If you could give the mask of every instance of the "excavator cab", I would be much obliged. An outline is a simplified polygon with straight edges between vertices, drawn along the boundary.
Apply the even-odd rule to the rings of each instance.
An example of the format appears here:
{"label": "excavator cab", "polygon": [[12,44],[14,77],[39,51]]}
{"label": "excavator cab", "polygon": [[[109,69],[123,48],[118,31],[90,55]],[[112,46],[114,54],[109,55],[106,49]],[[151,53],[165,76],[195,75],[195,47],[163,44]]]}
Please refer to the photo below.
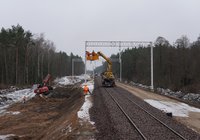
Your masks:
{"label": "excavator cab", "polygon": [[43,83],[38,85],[37,89],[34,90],[34,93],[38,94],[37,95],[41,94],[48,95],[50,92],[50,90],[54,90],[52,89],[54,88],[46,84],[49,82],[49,81],[51,77],[51,76],[52,75],[48,74],[43,81]]}

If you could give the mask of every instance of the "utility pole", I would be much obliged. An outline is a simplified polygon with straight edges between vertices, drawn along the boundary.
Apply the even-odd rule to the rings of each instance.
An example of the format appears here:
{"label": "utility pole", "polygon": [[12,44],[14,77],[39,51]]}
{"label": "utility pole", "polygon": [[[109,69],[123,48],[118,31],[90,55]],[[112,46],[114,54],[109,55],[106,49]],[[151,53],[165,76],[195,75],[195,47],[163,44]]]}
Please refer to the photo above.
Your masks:
{"label": "utility pole", "polygon": [[119,55],[120,69],[120,83],[122,80],[122,67],[121,54],[121,42],[119,42]]}
{"label": "utility pole", "polygon": [[93,80],[94,78],[94,74],[95,76],[94,71],[94,60],[93,63]]}
{"label": "utility pole", "polygon": [[153,43],[151,41],[151,90],[154,90],[153,75]]}
{"label": "utility pole", "polygon": [[86,73],[87,69],[86,64],[86,56],[87,58],[86,53],[87,45],[87,41],[85,41],[85,72],[84,79],[86,84]]}

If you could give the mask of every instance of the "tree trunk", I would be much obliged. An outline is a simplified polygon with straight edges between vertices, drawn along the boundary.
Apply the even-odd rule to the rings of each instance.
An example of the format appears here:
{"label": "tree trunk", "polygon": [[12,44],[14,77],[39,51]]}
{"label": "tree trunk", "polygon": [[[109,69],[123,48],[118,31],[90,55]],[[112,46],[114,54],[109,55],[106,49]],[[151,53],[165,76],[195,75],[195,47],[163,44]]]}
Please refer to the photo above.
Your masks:
{"label": "tree trunk", "polygon": [[37,68],[38,68],[37,70],[38,74],[37,72],[38,76],[37,74],[38,79],[38,83],[40,79],[40,64],[39,60],[40,62],[39,54],[39,50],[38,48],[38,53],[37,66],[38,64]]}
{"label": "tree trunk", "polygon": [[25,81],[24,81],[27,85],[29,83],[28,78],[28,49],[26,45],[25,52]]}
{"label": "tree trunk", "polygon": [[6,55],[6,51],[4,49],[4,56],[5,70],[5,84],[7,84],[8,80],[7,82],[8,78],[8,71],[7,62]]}
{"label": "tree trunk", "polygon": [[49,59],[49,49],[48,52],[48,58],[47,56],[48,60],[47,59],[48,63],[48,75],[50,71],[49,70],[50,66]]}
{"label": "tree trunk", "polygon": [[44,61],[43,63],[44,59],[44,55],[42,53],[42,57],[41,60],[42,58],[41,63],[41,78],[43,79],[44,78],[43,75],[43,67]]}
{"label": "tree trunk", "polygon": [[16,79],[15,84],[18,84],[18,50],[19,48],[17,46],[16,51],[16,73],[15,71],[16,75]]}
{"label": "tree trunk", "polygon": [[3,69],[1,73],[2,74],[1,77],[1,83],[3,83]]}

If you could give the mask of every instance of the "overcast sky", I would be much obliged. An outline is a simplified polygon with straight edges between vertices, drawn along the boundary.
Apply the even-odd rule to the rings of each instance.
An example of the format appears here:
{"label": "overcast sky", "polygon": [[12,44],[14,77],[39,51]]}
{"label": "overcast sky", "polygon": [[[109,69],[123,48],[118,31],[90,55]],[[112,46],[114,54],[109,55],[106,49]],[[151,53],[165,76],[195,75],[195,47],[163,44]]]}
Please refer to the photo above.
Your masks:
{"label": "overcast sky", "polygon": [[[163,36],[172,43],[182,35],[187,35],[191,41],[196,40],[200,33],[200,0],[0,0],[0,27],[10,28],[13,25],[19,24],[24,28],[36,34],[44,33],[46,38],[54,42],[58,51],[64,51],[68,54],[72,52],[79,55],[84,56],[84,41],[95,40],[118,40],[127,41],[125,40],[134,41],[155,41],[158,36]],[[107,49],[103,51],[111,54],[112,49]]]}

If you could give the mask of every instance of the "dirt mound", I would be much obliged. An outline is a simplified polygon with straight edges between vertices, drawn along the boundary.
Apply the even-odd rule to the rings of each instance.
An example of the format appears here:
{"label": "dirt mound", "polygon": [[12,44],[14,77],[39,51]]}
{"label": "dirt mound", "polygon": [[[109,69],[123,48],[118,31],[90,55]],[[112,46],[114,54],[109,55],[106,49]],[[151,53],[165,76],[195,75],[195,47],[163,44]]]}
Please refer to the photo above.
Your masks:
{"label": "dirt mound", "polygon": [[7,113],[6,115],[0,116],[0,135],[13,134],[15,135],[9,138],[14,140],[21,139],[19,140],[32,139],[67,139],[67,133],[70,129],[71,125],[75,125],[77,119],[77,115],[76,113],[80,108],[83,102],[82,90],[77,87],[57,87],[53,92],[46,101],[38,96],[36,96],[27,102],[23,104],[24,103],[17,103],[11,106],[8,110],[10,112],[17,112],[15,111],[21,112],[15,115],[11,113]]}

